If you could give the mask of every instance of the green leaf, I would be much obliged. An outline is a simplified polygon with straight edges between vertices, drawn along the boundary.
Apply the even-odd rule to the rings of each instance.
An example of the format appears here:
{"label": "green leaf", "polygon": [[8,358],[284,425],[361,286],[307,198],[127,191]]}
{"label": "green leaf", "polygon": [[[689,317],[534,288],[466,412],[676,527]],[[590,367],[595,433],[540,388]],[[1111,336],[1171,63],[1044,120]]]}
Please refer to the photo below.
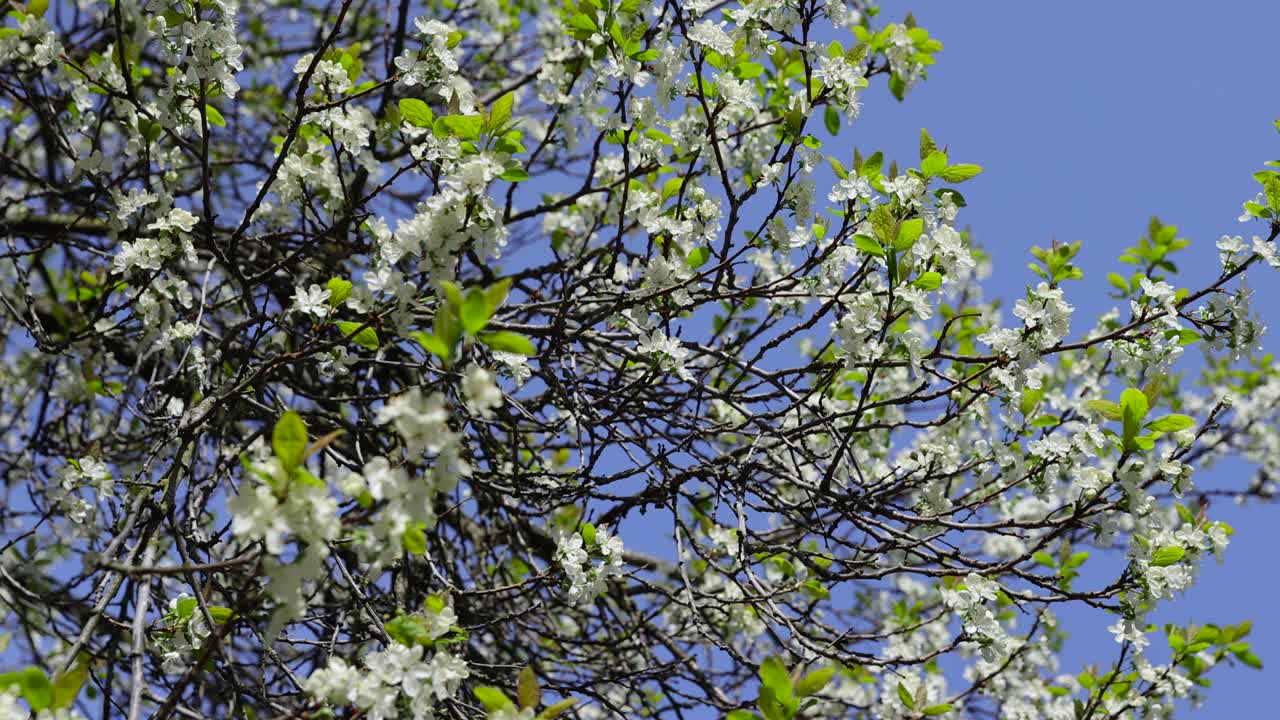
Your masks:
{"label": "green leaf", "polygon": [[212,105],[206,103],[205,108],[205,115],[209,124],[218,127],[225,127],[226,123],[225,119],[218,109]]}
{"label": "green leaf", "polygon": [[972,178],[981,173],[983,169],[979,166],[974,164],[958,164],[949,166],[938,174],[944,180],[951,183],[960,183]]}
{"label": "green leaf", "polygon": [[462,303],[460,298],[456,305],[451,301],[444,307],[439,308],[434,316],[433,327],[434,336],[440,340],[449,349],[451,354],[462,334],[462,326],[458,316],[458,312]]}
{"label": "green leaf", "polygon": [[529,179],[531,175],[523,168],[517,165],[505,169],[503,173],[497,179],[510,182],[521,182]]}
{"label": "green leaf", "polygon": [[68,671],[56,677],[52,687],[52,694],[50,708],[55,710],[71,707],[74,703],[87,677],[87,670],[84,663],[77,661]]}
{"label": "green leaf", "polygon": [[26,13],[37,18],[42,18],[45,14],[49,4],[48,0],[30,0],[26,5]]}
{"label": "green leaf", "polygon": [[430,625],[424,617],[416,615],[406,615],[402,614],[384,624],[384,629],[389,636],[398,643],[410,647],[432,644]]}
{"label": "green leaf", "polygon": [[49,708],[53,699],[53,686],[42,669],[32,666],[24,669],[21,675],[21,686],[22,696],[28,703],[32,711],[39,712]]}
{"label": "green leaf", "polygon": [[414,126],[424,128],[431,128],[434,123],[434,114],[426,102],[416,98],[404,98],[399,100],[398,106],[402,119]]}
{"label": "green leaf", "polygon": [[307,427],[299,414],[293,411],[286,411],[274,426],[272,436],[272,444],[273,452],[287,470],[299,465],[304,455],[308,442]]}
{"label": "green leaf", "polygon": [[1104,400],[1090,400],[1085,403],[1087,408],[1097,413],[1110,420],[1121,420],[1123,416],[1121,408],[1119,405],[1113,402]]}
{"label": "green leaf", "polygon": [[208,609],[210,616],[216,624],[224,624],[235,617],[234,611],[227,607],[219,606],[209,606]]}
{"label": "green leaf", "polygon": [[328,299],[329,304],[334,307],[338,307],[350,296],[353,286],[351,282],[337,277],[333,277],[327,283],[327,287],[330,291],[330,295]]}
{"label": "green leaf", "polygon": [[831,105],[827,105],[824,112],[824,123],[827,130],[833,136],[838,135],[841,125],[841,119],[838,111]]}
{"label": "green leaf", "polygon": [[1081,566],[1086,562],[1090,555],[1089,551],[1082,551],[1073,554],[1064,562],[1063,566],[1067,569],[1072,569]]}
{"label": "green leaf", "polygon": [[575,705],[579,702],[579,698],[569,698],[560,701],[544,709],[538,716],[538,720],[552,720],[566,711]]}
{"label": "green leaf", "polygon": [[873,255],[883,257],[885,256],[885,252],[879,242],[869,236],[861,235],[855,235],[853,239],[855,247],[864,252]]}
{"label": "green leaf", "polygon": [[463,301],[463,297],[461,291],[454,283],[447,281],[441,281],[441,286],[443,295],[447,303],[455,308],[460,307]]}
{"label": "green leaf", "polygon": [[940,173],[946,169],[948,159],[946,153],[935,150],[922,160],[921,171],[926,177],[932,177]]}
{"label": "green leaf", "polygon": [[921,128],[919,146],[919,157],[922,161],[938,148],[936,144],[925,128]]}
{"label": "green leaf", "polygon": [[762,720],[758,714],[749,711],[747,710],[739,709],[731,711],[725,716],[725,720]]}
{"label": "green leaf", "polygon": [[761,663],[758,673],[763,685],[773,691],[774,697],[780,701],[784,701],[792,697],[793,693],[792,681],[788,672],[776,656],[769,656]]}
{"label": "green leaf", "polygon": [[692,268],[698,268],[705,264],[710,259],[710,250],[706,247],[697,247],[689,252],[687,258],[688,265]]}
{"label": "green leaf", "polygon": [[883,153],[878,151],[865,159],[859,167],[858,172],[859,176],[864,177],[870,180],[880,177],[882,173]]}
{"label": "green leaf", "polygon": [[442,360],[446,361],[450,360],[451,348],[434,335],[421,331],[415,331],[410,333],[410,337],[417,341],[426,351],[438,357]]}
{"label": "green leaf", "polygon": [[686,178],[682,176],[676,176],[665,181],[661,192],[661,199],[664,204],[666,200],[676,196],[680,191],[684,184]]}
{"label": "green leaf", "polygon": [[945,714],[953,710],[953,706],[950,704],[937,704],[939,705],[928,706],[922,710],[923,715],[928,716],[936,716]]}
{"label": "green leaf", "polygon": [[473,691],[474,695],[484,706],[487,711],[493,712],[514,706],[514,704],[502,691],[496,688],[488,686],[478,686]]}
{"label": "green leaf", "polygon": [[942,276],[939,272],[930,271],[922,273],[914,282],[913,285],[918,288],[926,291],[935,290],[940,287],[942,280]]}
{"label": "green leaf", "polygon": [[1186,553],[1185,548],[1178,546],[1166,546],[1158,549],[1153,553],[1150,563],[1151,567],[1164,567],[1173,565],[1182,560]]}
{"label": "green leaf", "polygon": [[1264,191],[1267,201],[1268,207],[1274,211],[1280,212],[1280,178],[1275,175],[1268,175],[1263,182]]}
{"label": "green leaf", "polygon": [[352,342],[359,346],[369,350],[376,350],[381,346],[377,333],[372,327],[366,326],[362,327],[363,323],[347,321],[340,321],[336,324],[344,336],[349,336]]}
{"label": "green leaf", "polygon": [[1244,664],[1255,669],[1262,669],[1263,665],[1261,660],[1257,656],[1247,649],[1233,651],[1233,654]]}
{"label": "green leaf", "polygon": [[1129,388],[1122,393],[1120,402],[1124,431],[1124,437],[1127,442],[1132,442],[1140,430],[1143,420],[1149,411],[1149,402],[1145,394],[1140,390],[1133,388]]}
{"label": "green leaf", "polygon": [[489,333],[483,333],[477,336],[478,340],[494,350],[532,356],[537,354],[536,348],[526,337],[513,332],[500,331]]}
{"label": "green leaf", "polygon": [[782,708],[777,699],[774,688],[765,686],[760,691],[757,700],[757,706],[766,720],[787,720]]}
{"label": "green leaf", "polygon": [[442,127],[446,135],[458,137],[464,140],[478,140],[480,132],[484,124],[484,118],[477,115],[450,115],[438,119],[432,128]]}
{"label": "green leaf", "polygon": [[914,709],[915,703],[913,696],[903,683],[899,682],[897,686],[897,693],[899,698],[907,709]]}
{"label": "green leaf", "polygon": [[487,324],[496,308],[490,305],[484,295],[479,289],[474,288],[468,291],[459,313],[463,329],[470,335],[474,335],[481,331]]}
{"label": "green leaf", "polygon": [[888,206],[882,204],[875,207],[870,214],[871,225],[876,238],[883,247],[894,246],[896,242],[897,234],[894,217]]}
{"label": "green leaf", "polygon": [[826,667],[807,674],[800,679],[796,685],[796,694],[802,697],[815,694],[824,688],[834,676],[835,671],[835,667]]}
{"label": "green leaf", "polygon": [[919,218],[903,221],[898,230],[894,244],[895,250],[902,252],[910,249],[920,236],[923,230],[923,219]]}
{"label": "green leaf", "polygon": [[765,69],[762,64],[751,62],[741,62],[736,65],[734,73],[738,78],[743,80],[756,78],[763,74]]}
{"label": "green leaf", "polygon": [[593,18],[583,13],[579,13],[569,18],[566,24],[571,28],[587,32],[594,32],[599,30],[597,23]]}
{"label": "green leaf", "polygon": [[530,666],[525,666],[518,675],[517,696],[520,708],[524,709],[537,707],[541,702],[542,693],[533,670]]}
{"label": "green leaf", "polygon": [[511,118],[513,110],[515,97],[513,93],[508,92],[496,100],[489,109],[489,128],[494,129],[499,128]]}
{"label": "green leaf", "polygon": [[487,303],[495,310],[504,303],[509,293],[512,282],[511,278],[504,278],[491,285],[483,291]]}
{"label": "green leaf", "polygon": [[427,549],[425,532],[420,528],[415,526],[409,526],[402,532],[402,544],[406,552],[412,555],[424,555]]}
{"label": "green leaf", "polygon": [[1146,428],[1161,432],[1174,432],[1186,429],[1195,426],[1195,419],[1187,415],[1177,414],[1170,414],[1147,423]]}

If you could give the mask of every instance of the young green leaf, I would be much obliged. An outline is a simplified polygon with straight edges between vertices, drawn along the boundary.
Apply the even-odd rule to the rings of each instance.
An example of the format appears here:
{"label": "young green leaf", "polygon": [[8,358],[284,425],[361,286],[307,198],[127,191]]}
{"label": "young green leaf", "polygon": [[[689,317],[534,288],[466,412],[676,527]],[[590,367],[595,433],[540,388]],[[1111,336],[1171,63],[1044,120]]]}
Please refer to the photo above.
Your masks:
{"label": "young green leaf", "polygon": [[487,711],[494,712],[514,706],[514,704],[500,689],[488,686],[478,686],[473,691],[476,699],[480,701]]}
{"label": "young green leaf", "polygon": [[497,129],[506,123],[512,116],[514,101],[514,94],[508,92],[496,100],[490,108],[489,113],[489,127],[492,129]]}
{"label": "young green leaf", "polygon": [[1195,419],[1187,415],[1177,414],[1170,414],[1147,423],[1146,428],[1156,431],[1168,433],[1182,430],[1195,426]]}
{"label": "young green leaf", "polygon": [[329,280],[326,285],[330,292],[328,300],[329,304],[334,307],[338,307],[350,296],[353,286],[351,282],[338,277],[334,277]]}
{"label": "young green leaf", "polygon": [[910,692],[902,682],[897,683],[897,693],[900,700],[908,710],[913,710],[915,706],[914,698]]}
{"label": "young green leaf", "polygon": [[1166,546],[1160,548],[1153,552],[1150,564],[1153,567],[1164,567],[1173,565],[1182,560],[1186,553],[1185,548],[1178,546]]}
{"label": "young green leaf", "polygon": [[833,677],[835,672],[835,667],[826,667],[814,671],[803,676],[796,684],[796,694],[800,696],[810,696],[822,690],[830,681]]}
{"label": "young green leaf", "polygon": [[946,169],[948,159],[946,153],[934,150],[926,157],[922,160],[921,171],[926,177],[932,177],[940,173]]}
{"label": "young green leaf", "polygon": [[488,333],[482,333],[476,338],[492,349],[497,351],[513,353],[529,356],[537,355],[536,347],[526,338],[516,333],[507,331],[499,331]]}
{"label": "young green leaf", "polygon": [[1124,437],[1127,443],[1132,443],[1141,429],[1142,421],[1149,411],[1148,399],[1142,391],[1134,388],[1129,388],[1122,393],[1120,402],[1124,433]]}
{"label": "young green leaf", "polygon": [[701,246],[695,248],[688,253],[687,260],[690,267],[695,269],[705,264],[710,259],[710,250],[706,247]]}
{"label": "young green leaf", "polygon": [[87,669],[84,662],[77,661],[68,671],[57,676],[53,682],[50,708],[54,710],[68,708],[72,706],[87,678]]}
{"label": "young green leaf", "polygon": [[416,98],[404,98],[399,100],[398,107],[403,120],[414,126],[422,128],[431,128],[434,123],[434,114],[426,102]]}
{"label": "young green leaf", "polygon": [[272,444],[273,452],[287,470],[299,465],[304,455],[308,441],[308,435],[306,426],[300,415],[293,411],[286,411],[274,426],[272,436]]}
{"label": "young green leaf", "polygon": [[537,717],[538,720],[552,720],[567,711],[579,702],[579,698],[567,698],[545,708]]}
{"label": "young green leaf", "polygon": [[881,257],[884,257],[886,253],[880,243],[868,236],[864,235],[855,235],[853,239],[855,247],[865,253]]}
{"label": "young green leaf", "polygon": [[1088,409],[1110,420],[1122,420],[1123,414],[1120,406],[1114,402],[1103,400],[1088,400],[1085,404]]}
{"label": "young green leaf", "polygon": [[225,127],[226,122],[223,116],[217,108],[209,104],[205,104],[205,115],[209,125],[220,127]]}
{"label": "young green leaf", "polygon": [[793,694],[792,682],[789,673],[776,656],[768,656],[761,664],[758,671],[759,676],[764,686],[772,690],[776,699],[783,701],[790,698]]}
{"label": "young green leaf", "polygon": [[459,313],[463,329],[470,335],[474,335],[478,333],[486,326],[494,311],[495,307],[490,305],[483,292],[476,288],[472,288],[467,293]]}
{"label": "young green leaf", "polygon": [[39,712],[49,708],[53,700],[53,687],[44,671],[39,668],[33,666],[23,669],[21,676],[21,696],[26,700],[32,711]]}
{"label": "young green leaf", "polygon": [[979,166],[974,164],[959,164],[948,166],[946,169],[939,172],[939,176],[944,180],[951,183],[960,183],[972,178],[981,173],[983,169]]}
{"label": "young green leaf", "polygon": [[410,337],[417,341],[426,351],[447,362],[450,358],[451,348],[436,336],[422,331],[415,331],[410,333]]}
{"label": "young green leaf", "polygon": [[521,709],[536,708],[541,702],[542,693],[533,670],[531,666],[525,666],[518,675],[517,698]]}
{"label": "young green leaf", "polygon": [[903,252],[911,248],[923,232],[923,219],[919,218],[903,221],[899,228],[894,243],[895,250],[899,252]]}
{"label": "young green leaf", "polygon": [[338,321],[337,325],[341,333],[357,345],[369,350],[376,350],[381,346],[377,333],[372,327],[366,326],[362,323],[347,321]]}
{"label": "young green leaf", "polygon": [[913,284],[917,288],[928,291],[935,290],[941,286],[942,281],[942,277],[940,273],[932,271],[928,271],[920,274]]}
{"label": "young green leaf", "polygon": [[402,536],[402,544],[405,551],[411,555],[422,555],[426,552],[427,546],[425,532],[420,528],[412,525],[404,529]]}

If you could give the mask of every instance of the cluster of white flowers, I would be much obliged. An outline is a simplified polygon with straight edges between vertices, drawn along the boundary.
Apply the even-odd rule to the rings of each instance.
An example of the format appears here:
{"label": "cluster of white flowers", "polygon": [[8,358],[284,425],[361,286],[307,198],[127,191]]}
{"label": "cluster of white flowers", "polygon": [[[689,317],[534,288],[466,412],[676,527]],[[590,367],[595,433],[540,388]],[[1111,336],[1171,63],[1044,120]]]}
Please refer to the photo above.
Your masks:
{"label": "cluster of white flowers", "polygon": [[734,41],[724,28],[725,22],[717,24],[709,20],[702,20],[688,30],[688,40],[724,56],[732,57],[734,53]]}
{"label": "cluster of white flowers", "polygon": [[62,54],[63,47],[57,35],[44,17],[15,11],[9,13],[18,17],[18,28],[5,28],[6,32],[0,33],[0,63],[16,66],[20,63],[30,63],[39,68],[47,67],[55,63]]}
{"label": "cluster of white flowers", "polygon": [[694,380],[692,374],[686,365],[686,360],[689,351],[681,343],[678,339],[669,337],[659,329],[654,329],[641,336],[637,346],[637,351],[654,359],[660,369],[674,373],[682,379],[688,381]]}
{"label": "cluster of white flowers", "polygon": [[407,50],[395,58],[394,63],[406,85],[412,86],[420,84],[430,86],[434,83],[449,79],[457,75],[458,61],[451,47],[450,37],[455,33],[455,27],[437,20],[419,17],[415,19],[414,23],[423,47],[417,50]]}
{"label": "cluster of white flowers", "polygon": [[[454,267],[457,256],[463,246],[473,247],[482,258],[497,258],[507,241],[508,231],[500,221],[501,214],[487,194],[483,194],[483,187],[501,172],[501,168],[482,158],[474,158],[458,168],[456,185],[443,189],[424,202],[420,203],[414,216],[399,222],[390,242],[381,246],[383,258],[392,265],[407,255],[420,256],[422,269],[429,270],[434,282],[454,280]],[[468,202],[468,191],[480,193],[470,198],[475,202]]]}
{"label": "cluster of white flowers", "polygon": [[211,630],[203,612],[198,606],[198,600],[184,593],[170,601],[168,610],[165,614],[166,630],[158,644],[158,648],[163,657],[162,668],[167,674],[176,675],[184,672],[197,655],[211,634]]}
{"label": "cluster of white flowers", "polygon": [[[572,606],[591,602],[604,591],[610,578],[622,576],[624,546],[620,538],[609,534],[606,527],[594,528],[593,538],[588,542],[582,533],[593,534],[589,531],[561,532],[557,540],[555,559],[564,571],[569,581],[567,600]],[[593,553],[599,559],[592,563]]]}
{"label": "cluster of white flowers", "polygon": [[324,288],[317,284],[313,284],[308,288],[298,287],[293,298],[294,302],[292,310],[296,312],[322,318],[330,312],[331,308],[328,302],[331,292],[328,288]]}
{"label": "cluster of white flowers", "polygon": [[501,389],[497,386],[492,373],[479,366],[475,365],[470,367],[463,376],[462,389],[469,408],[481,416],[487,418],[492,418],[494,410],[502,405],[503,397]]}
{"label": "cluster of white flowers", "polygon": [[442,701],[453,697],[462,681],[469,677],[470,671],[464,660],[443,650],[428,653],[422,646],[411,647],[397,643],[363,657],[364,670],[349,664],[340,657],[331,656],[326,667],[315,671],[303,681],[303,689],[312,696],[336,706],[352,705],[360,709],[369,720],[395,720],[404,717],[399,708],[402,697],[414,720],[432,720],[437,717],[436,708]]}
{"label": "cluster of white flowers", "polygon": [[164,262],[181,250],[189,262],[195,262],[197,258],[190,234],[198,221],[197,217],[184,208],[173,208],[167,214],[148,225],[146,229],[155,233],[132,242],[123,242],[114,260],[115,272],[126,273],[134,267],[150,270],[159,270]]}
{"label": "cluster of white flowers", "polygon": [[819,57],[818,68],[814,75],[821,80],[832,93],[837,107],[844,112],[850,121],[855,120],[861,109],[858,93],[869,84],[865,77],[865,65],[850,63],[844,54],[831,55],[825,54]]}
{"label": "cluster of white flowers", "polygon": [[977,642],[984,660],[991,663],[1007,656],[1009,649],[1009,638],[1004,628],[985,602],[995,600],[1001,589],[999,584],[975,573],[969,573],[962,581],[951,587],[943,586],[941,592],[944,603],[962,617],[967,638]]}
{"label": "cluster of white flowers", "polygon": [[[271,595],[283,604],[278,619],[299,614],[307,607],[303,595],[303,582],[321,574],[323,560],[329,555],[329,543],[341,535],[341,524],[338,517],[338,503],[321,481],[300,477],[292,473],[275,457],[263,457],[250,463],[250,469],[237,494],[228,500],[227,506],[233,517],[231,529],[235,537],[250,541],[262,541],[269,557],[265,563]],[[286,543],[289,539],[297,542],[300,550],[292,560],[286,561]]]}

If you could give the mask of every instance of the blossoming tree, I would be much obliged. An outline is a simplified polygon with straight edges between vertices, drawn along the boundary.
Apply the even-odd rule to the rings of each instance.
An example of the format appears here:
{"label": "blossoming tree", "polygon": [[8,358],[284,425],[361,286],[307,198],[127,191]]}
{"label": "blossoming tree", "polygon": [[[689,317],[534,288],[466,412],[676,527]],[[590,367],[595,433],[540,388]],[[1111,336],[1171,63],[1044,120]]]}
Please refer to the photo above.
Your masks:
{"label": "blossoming tree", "polygon": [[[626,0],[236,1],[13,1],[0,33],[0,272],[4,504],[0,511],[0,718],[579,718],[1153,718],[1197,697],[1216,664],[1258,665],[1243,618],[1213,617],[1191,627],[1152,626],[1151,611],[1192,584],[1204,559],[1223,553],[1234,530],[1214,518],[1210,497],[1269,498],[1280,463],[1280,376],[1260,348],[1245,272],[1279,265],[1280,172],[1262,169],[1244,236],[1219,239],[1221,271],[1208,287],[1180,288],[1174,258],[1190,242],[1156,219],[1110,275],[1116,309],[1099,318],[1072,317],[1075,244],[1033,249],[1027,289],[1007,315],[981,292],[991,262],[961,228],[962,184],[982,171],[922,131],[918,156],[887,158],[864,138],[847,142],[866,87],[882,83],[903,100],[943,46],[913,19],[858,0]],[[1060,661],[1067,633],[1055,615],[1073,605],[1110,616],[1115,648],[1084,668]],[[1254,481],[1196,478],[1195,469],[1238,456],[1257,466]]]}

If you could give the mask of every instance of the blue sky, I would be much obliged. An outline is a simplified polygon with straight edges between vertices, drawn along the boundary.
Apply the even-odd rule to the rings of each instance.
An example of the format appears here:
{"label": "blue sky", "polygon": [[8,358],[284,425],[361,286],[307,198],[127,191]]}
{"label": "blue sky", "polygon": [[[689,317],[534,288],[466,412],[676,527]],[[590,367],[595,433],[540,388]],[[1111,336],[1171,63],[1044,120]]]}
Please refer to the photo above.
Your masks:
{"label": "blue sky", "polygon": [[[896,20],[907,10],[946,45],[928,79],[900,105],[879,86],[868,92],[862,117],[827,148],[845,157],[853,144],[913,163],[920,127],[927,127],[939,144],[949,144],[953,161],[981,163],[987,172],[963,187],[969,205],[960,216],[994,257],[994,273],[987,286],[992,296],[1014,298],[1035,278],[1026,268],[1030,246],[1083,239],[1079,262],[1087,276],[1068,290],[1077,309],[1076,335],[1086,330],[1094,316],[1115,304],[1106,294],[1106,273],[1122,267],[1114,259],[1143,233],[1151,214],[1177,226],[1192,243],[1180,263],[1182,283],[1198,287],[1218,271],[1214,242],[1223,234],[1263,233],[1263,227],[1237,224],[1241,202],[1258,192],[1251,175],[1267,160],[1280,158],[1280,137],[1271,123],[1280,116],[1280,97],[1274,85],[1274,29],[1280,26],[1280,3],[1102,2],[967,2],[918,0],[887,4],[885,21]],[[1199,586],[1157,616],[1161,621],[1234,623],[1252,617],[1253,641],[1266,669],[1219,668],[1207,703],[1194,717],[1250,717],[1269,704],[1280,673],[1280,586],[1274,549],[1280,542],[1280,507],[1233,507],[1222,501],[1213,507],[1213,515],[1238,529],[1223,565],[1206,564]],[[1078,671],[1078,663],[1114,657],[1115,645],[1103,626],[1090,622],[1076,629],[1065,670]],[[1263,268],[1254,274],[1257,310],[1280,332],[1280,278]],[[1243,485],[1247,468],[1233,463],[1202,474],[1199,481]],[[1280,349],[1280,334],[1264,340],[1267,349]]]}

